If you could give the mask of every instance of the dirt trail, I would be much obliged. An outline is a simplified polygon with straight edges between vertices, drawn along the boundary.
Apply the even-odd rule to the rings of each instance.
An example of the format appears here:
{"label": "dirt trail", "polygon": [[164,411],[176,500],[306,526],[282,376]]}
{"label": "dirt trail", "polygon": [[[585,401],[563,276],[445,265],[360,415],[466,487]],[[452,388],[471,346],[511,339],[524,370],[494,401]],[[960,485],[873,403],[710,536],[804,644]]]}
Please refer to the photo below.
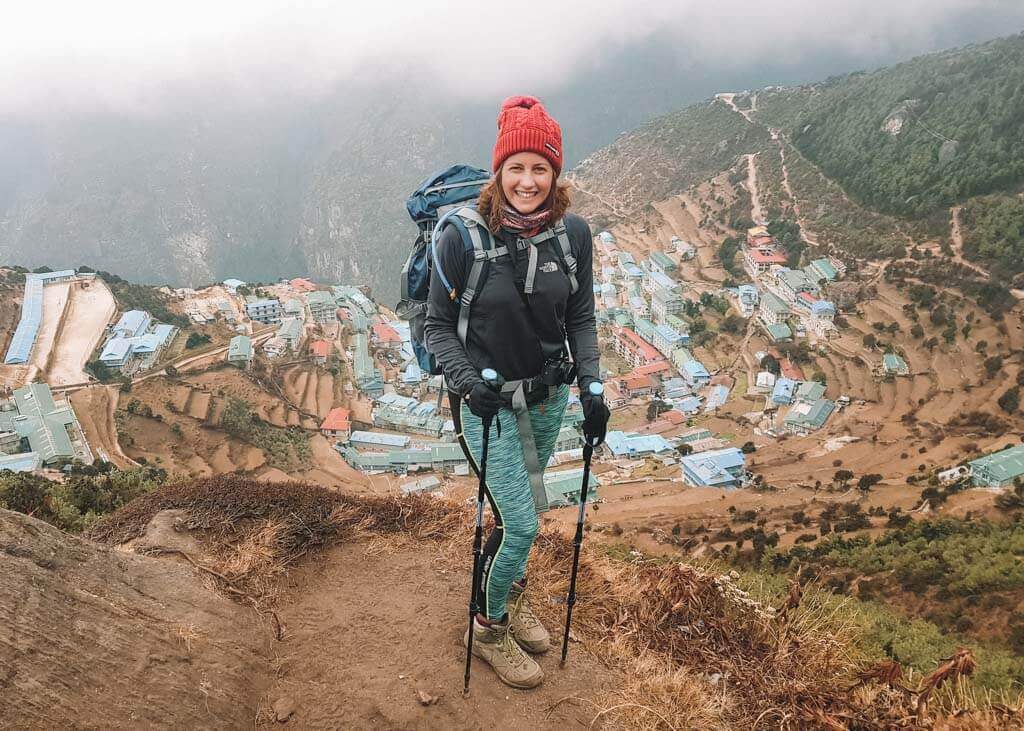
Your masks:
{"label": "dirt trail", "polygon": [[963,245],[962,228],[960,220],[961,206],[954,206],[950,209],[951,219],[951,228],[950,233],[952,241],[953,253],[953,260],[958,263],[970,269],[986,279],[990,278],[989,272],[983,268],[967,260],[963,256]]}
{"label": "dirt trail", "polygon": [[746,188],[750,194],[752,203],[751,212],[752,220],[757,223],[763,220],[763,211],[759,197],[755,159],[759,153],[746,155],[748,171],[747,182]]}
{"label": "dirt trail", "polygon": [[[372,544],[339,546],[290,574],[291,593],[277,611],[286,633],[278,647],[281,672],[267,698],[289,697],[296,706],[295,722],[302,728],[503,729],[539,728],[543,729],[585,728],[597,712],[588,703],[558,701],[572,696],[594,702],[610,673],[574,644],[566,670],[559,670],[555,650],[539,658],[547,679],[536,691],[516,691],[499,683],[491,670],[480,662],[474,663],[470,697],[461,697],[467,573],[466,566],[451,567],[441,550],[424,543],[395,548]],[[417,699],[417,690],[440,698],[436,704],[424,707]],[[276,727],[276,723],[263,721],[262,728]]]}
{"label": "dirt trail", "polygon": [[116,425],[114,419],[114,413],[118,403],[118,392],[116,387],[96,385],[80,389],[68,395],[77,416],[95,457],[110,461],[119,468],[133,467],[136,463],[126,455],[119,444]]}

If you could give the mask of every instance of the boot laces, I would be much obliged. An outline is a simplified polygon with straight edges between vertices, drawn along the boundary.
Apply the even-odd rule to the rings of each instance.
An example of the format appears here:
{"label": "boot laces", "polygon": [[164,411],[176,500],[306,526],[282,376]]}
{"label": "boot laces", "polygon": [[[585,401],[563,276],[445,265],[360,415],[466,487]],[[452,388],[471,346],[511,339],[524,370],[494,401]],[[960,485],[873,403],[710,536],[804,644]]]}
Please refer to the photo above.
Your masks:
{"label": "boot laces", "polygon": [[510,664],[516,667],[521,666],[527,659],[524,652],[514,638],[514,632],[510,623],[503,635],[499,643],[499,649],[502,654]]}
{"label": "boot laces", "polygon": [[539,621],[533,612],[529,602],[526,597],[525,591],[521,591],[516,598],[513,606],[512,613],[516,618],[517,622],[524,627],[533,627],[538,625]]}

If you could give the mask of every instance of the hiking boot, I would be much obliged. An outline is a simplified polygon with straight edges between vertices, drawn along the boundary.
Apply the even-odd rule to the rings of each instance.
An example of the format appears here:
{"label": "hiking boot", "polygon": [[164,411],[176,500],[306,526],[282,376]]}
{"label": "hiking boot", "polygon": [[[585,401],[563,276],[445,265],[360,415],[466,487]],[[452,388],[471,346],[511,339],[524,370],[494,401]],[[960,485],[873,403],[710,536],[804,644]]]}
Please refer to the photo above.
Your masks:
{"label": "hiking boot", "polygon": [[510,589],[508,598],[509,608],[509,625],[516,641],[527,652],[537,654],[546,652],[550,646],[550,635],[533,612],[525,593],[525,589],[513,583]]}
{"label": "hiking boot", "polygon": [[[520,689],[530,689],[540,685],[544,677],[543,671],[537,663],[522,650],[513,637],[508,624],[493,623],[489,626],[484,625],[475,619],[473,625],[474,637],[472,653],[489,664],[502,682],[512,687]],[[468,645],[468,629],[463,642]]]}

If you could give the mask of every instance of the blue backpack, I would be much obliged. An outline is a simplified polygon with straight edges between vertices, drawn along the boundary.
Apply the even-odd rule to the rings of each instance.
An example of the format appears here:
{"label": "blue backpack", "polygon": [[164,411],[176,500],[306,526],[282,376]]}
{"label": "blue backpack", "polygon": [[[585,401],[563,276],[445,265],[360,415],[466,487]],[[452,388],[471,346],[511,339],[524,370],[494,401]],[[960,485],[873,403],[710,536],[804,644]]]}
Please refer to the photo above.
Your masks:
{"label": "blue backpack", "polygon": [[[496,246],[486,224],[473,205],[491,175],[485,170],[462,164],[452,166],[424,181],[406,201],[407,212],[420,230],[401,273],[401,299],[396,308],[396,315],[409,322],[412,345],[418,364],[423,371],[436,375],[442,372],[435,357],[426,347],[424,332],[432,269],[437,266],[440,279],[450,298],[458,298],[460,306],[457,328],[458,337],[465,347],[472,304],[486,280],[490,260],[509,254],[506,246]],[[464,291],[460,293],[456,291],[440,268],[437,251],[437,241],[445,226],[450,223],[459,231],[466,255],[471,264]],[[531,238],[517,238],[516,248],[524,250],[553,238],[559,243],[558,253],[570,280],[572,293],[577,291],[576,264],[564,224],[560,222]],[[525,292],[532,292],[532,267]]]}

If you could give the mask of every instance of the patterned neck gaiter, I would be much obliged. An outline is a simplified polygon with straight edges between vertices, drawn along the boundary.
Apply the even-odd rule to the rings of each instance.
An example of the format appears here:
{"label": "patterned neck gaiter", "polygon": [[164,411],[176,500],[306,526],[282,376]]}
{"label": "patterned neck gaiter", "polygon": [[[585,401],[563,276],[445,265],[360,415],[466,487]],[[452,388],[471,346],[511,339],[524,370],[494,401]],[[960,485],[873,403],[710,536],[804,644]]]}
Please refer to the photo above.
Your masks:
{"label": "patterned neck gaiter", "polygon": [[527,237],[534,236],[546,227],[550,221],[551,213],[551,208],[544,208],[529,214],[523,214],[507,204],[502,210],[501,223],[503,227],[520,236]]}

